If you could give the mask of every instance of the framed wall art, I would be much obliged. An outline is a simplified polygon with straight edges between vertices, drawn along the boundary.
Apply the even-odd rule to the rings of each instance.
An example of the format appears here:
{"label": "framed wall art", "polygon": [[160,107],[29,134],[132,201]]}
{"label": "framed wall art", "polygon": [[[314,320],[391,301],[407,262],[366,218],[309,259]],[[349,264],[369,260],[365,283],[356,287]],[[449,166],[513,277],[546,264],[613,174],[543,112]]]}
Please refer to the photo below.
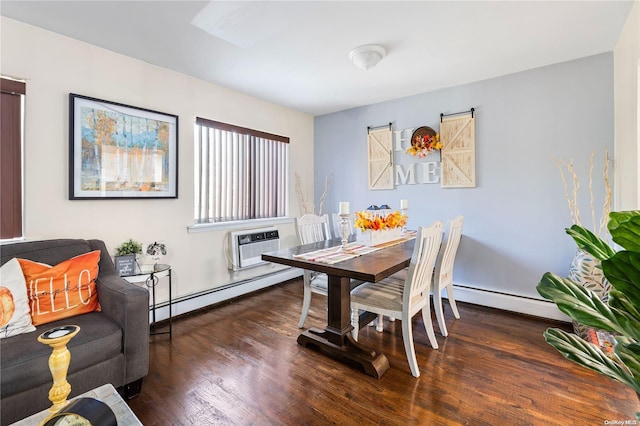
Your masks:
{"label": "framed wall art", "polygon": [[69,98],[70,121],[69,126],[70,141],[69,162],[69,199],[172,198],[177,198],[178,162],[178,116],[70,93]]}
{"label": "framed wall art", "polygon": [[476,188],[475,146],[475,124],[474,109],[472,108],[469,114],[453,117],[441,118],[440,132],[442,145],[441,154],[441,187],[446,188]]}
{"label": "framed wall art", "polygon": [[384,128],[373,130],[368,129],[368,188],[371,190],[394,189],[394,172],[392,132],[390,124],[388,128]]}

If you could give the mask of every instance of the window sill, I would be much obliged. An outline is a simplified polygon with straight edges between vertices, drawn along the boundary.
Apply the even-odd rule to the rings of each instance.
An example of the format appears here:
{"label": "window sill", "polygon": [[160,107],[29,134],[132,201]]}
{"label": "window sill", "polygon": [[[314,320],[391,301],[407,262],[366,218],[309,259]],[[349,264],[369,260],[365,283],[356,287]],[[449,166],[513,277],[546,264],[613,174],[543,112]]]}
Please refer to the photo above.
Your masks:
{"label": "window sill", "polygon": [[236,221],[215,223],[199,224],[195,224],[187,227],[188,234],[196,233],[207,232],[250,227],[265,226],[286,223],[293,223],[295,218],[289,217],[280,217],[278,218],[273,218],[257,219]]}
{"label": "window sill", "polygon": [[17,237],[8,239],[1,239],[0,242],[0,246],[2,245],[15,243],[18,242],[22,242],[26,241],[26,237],[22,236],[21,237]]}

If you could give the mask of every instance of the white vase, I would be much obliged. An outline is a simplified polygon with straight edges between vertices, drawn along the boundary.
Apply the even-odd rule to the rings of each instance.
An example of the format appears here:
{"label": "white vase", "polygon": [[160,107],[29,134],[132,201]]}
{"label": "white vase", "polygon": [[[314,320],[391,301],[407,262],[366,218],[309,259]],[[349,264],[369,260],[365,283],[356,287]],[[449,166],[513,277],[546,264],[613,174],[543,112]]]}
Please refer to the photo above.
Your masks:
{"label": "white vase", "polygon": [[[607,303],[609,292],[611,287],[609,282],[604,276],[601,266],[601,262],[588,253],[583,250],[578,249],[569,268],[569,278],[579,284],[596,294],[603,302]],[[587,327],[573,320],[574,333],[584,338],[586,334]]]}

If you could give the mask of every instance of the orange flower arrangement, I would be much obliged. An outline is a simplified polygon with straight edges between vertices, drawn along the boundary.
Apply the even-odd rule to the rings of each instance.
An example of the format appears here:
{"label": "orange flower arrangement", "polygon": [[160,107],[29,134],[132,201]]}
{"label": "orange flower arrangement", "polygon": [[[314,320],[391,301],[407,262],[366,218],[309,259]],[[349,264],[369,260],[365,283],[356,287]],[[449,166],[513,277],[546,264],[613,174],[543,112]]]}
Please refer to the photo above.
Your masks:
{"label": "orange flower arrangement", "polygon": [[406,151],[406,153],[416,156],[420,157],[424,157],[434,150],[440,150],[443,146],[440,141],[440,137],[438,133],[433,136],[428,134],[416,136],[412,142],[412,145]]}
{"label": "orange flower arrangement", "polygon": [[356,218],[354,223],[355,227],[363,231],[370,230],[383,230],[388,229],[401,228],[406,225],[407,215],[403,214],[399,211],[395,211],[384,217],[375,215],[372,218],[369,212],[356,212]]}

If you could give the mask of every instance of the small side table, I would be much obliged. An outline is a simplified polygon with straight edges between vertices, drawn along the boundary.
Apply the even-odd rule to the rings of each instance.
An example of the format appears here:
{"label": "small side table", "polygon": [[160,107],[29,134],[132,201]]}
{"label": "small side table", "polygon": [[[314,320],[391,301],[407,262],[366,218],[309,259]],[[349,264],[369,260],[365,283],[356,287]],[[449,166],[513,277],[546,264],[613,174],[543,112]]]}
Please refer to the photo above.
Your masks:
{"label": "small side table", "polygon": [[[121,277],[133,284],[138,283],[144,283],[147,287],[151,289],[152,297],[152,304],[150,308],[152,313],[151,335],[162,334],[169,334],[170,339],[172,336],[172,310],[171,312],[172,297],[171,266],[166,264],[143,264],[136,265],[135,272],[129,275],[124,275]],[[155,332],[156,320],[156,299],[155,290],[160,278],[168,276],[169,292],[169,331],[159,332]]]}

